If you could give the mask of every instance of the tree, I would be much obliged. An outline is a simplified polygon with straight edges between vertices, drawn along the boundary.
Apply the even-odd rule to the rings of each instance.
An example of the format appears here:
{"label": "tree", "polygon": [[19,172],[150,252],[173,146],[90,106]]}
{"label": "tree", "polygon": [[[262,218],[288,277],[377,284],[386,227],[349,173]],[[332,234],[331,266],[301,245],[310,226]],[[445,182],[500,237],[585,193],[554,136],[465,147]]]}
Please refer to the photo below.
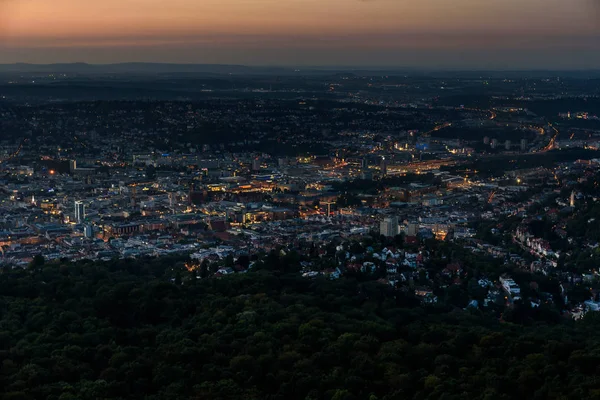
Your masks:
{"label": "tree", "polygon": [[332,400],[350,400],[354,399],[354,397],[348,390],[344,389],[337,389],[331,399]]}
{"label": "tree", "polygon": [[248,269],[250,264],[250,260],[249,256],[244,254],[238,257],[237,263],[245,269]]}
{"label": "tree", "polygon": [[203,280],[204,279],[208,277],[209,269],[209,262],[206,258],[201,262],[200,267],[200,276]]}
{"label": "tree", "polygon": [[[600,348],[594,334],[600,326],[600,313],[589,312],[582,321],[567,321],[548,306],[533,308],[524,303],[507,309],[503,320],[521,324],[500,323],[495,315],[474,315],[459,308],[421,304],[407,291],[374,281],[351,276],[334,280],[302,277],[293,267],[301,255],[277,250],[268,254],[254,255],[256,263],[269,263],[269,267],[212,279],[208,277],[209,261],[202,261],[199,272],[208,278],[176,286],[171,281],[182,262],[194,269],[188,256],[59,264],[50,260],[35,270],[5,268],[0,275],[0,398],[33,399],[112,399],[145,398],[149,400],[191,398],[214,399],[385,399],[389,398],[424,399],[484,398],[505,400],[525,397],[542,398],[595,398]],[[467,290],[477,290],[474,279],[467,284],[448,287],[449,301],[458,306],[465,301]],[[431,248],[442,253],[453,249],[446,244]],[[541,288],[551,284],[535,277]],[[322,260],[329,263],[333,258],[325,255]],[[369,243],[379,246],[375,238]]]}
{"label": "tree", "polygon": [[30,268],[34,268],[43,266],[45,262],[45,258],[40,254],[36,254],[38,255],[35,255],[29,265]]}
{"label": "tree", "polygon": [[401,248],[403,247],[404,243],[404,234],[399,234],[394,237],[394,243],[396,247]]}

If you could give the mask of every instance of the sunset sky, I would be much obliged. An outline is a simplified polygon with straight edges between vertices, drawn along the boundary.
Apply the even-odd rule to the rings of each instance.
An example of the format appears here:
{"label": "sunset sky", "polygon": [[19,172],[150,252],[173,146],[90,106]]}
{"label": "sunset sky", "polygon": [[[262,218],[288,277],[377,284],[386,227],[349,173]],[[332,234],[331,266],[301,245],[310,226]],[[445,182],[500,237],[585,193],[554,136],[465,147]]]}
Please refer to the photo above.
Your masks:
{"label": "sunset sky", "polygon": [[0,63],[21,62],[45,63],[78,61],[101,63],[137,61],[197,63],[229,63],[253,65],[313,65],[526,68],[600,68],[600,0],[357,0],[4,0],[0,0]]}

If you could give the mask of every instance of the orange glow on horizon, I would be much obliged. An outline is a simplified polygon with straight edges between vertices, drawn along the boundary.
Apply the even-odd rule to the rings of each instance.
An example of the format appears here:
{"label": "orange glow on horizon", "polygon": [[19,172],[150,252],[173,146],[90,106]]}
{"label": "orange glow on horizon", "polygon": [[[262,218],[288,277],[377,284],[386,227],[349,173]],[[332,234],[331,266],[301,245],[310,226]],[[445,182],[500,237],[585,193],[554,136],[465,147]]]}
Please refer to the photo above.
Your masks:
{"label": "orange glow on horizon", "polygon": [[597,26],[584,10],[577,11],[575,4],[554,0],[489,0],[485,2],[478,0],[424,0],[419,2],[395,0],[362,1],[358,0],[174,0],[105,0],[98,2],[83,0],[9,0],[4,6],[5,26],[4,40],[35,40],[43,38],[73,38],[78,40],[135,36],[158,37],[182,37],[198,35],[297,35],[320,36],[335,35],[384,34],[396,32],[440,32],[463,31],[508,32],[528,30],[549,33],[557,30],[565,34],[560,25],[567,25],[569,34],[582,34],[597,31]]}
{"label": "orange glow on horizon", "polygon": [[[588,48],[597,46],[600,31],[597,19],[589,6],[591,0],[440,0],[135,0],[0,0],[0,62],[14,62],[15,57],[29,56],[39,50],[76,48],[81,53],[65,52],[91,58],[96,55],[87,49],[136,49],[145,47],[166,48],[164,54],[141,49],[135,53],[137,58],[171,61],[175,50],[187,46],[198,51],[210,46],[217,48],[214,58],[222,57],[219,47],[241,50],[304,48],[321,50],[338,49],[342,51],[380,49],[396,50],[405,49],[493,49],[497,47],[523,49],[553,46]],[[3,55],[2,49],[9,49],[14,56]],[[123,50],[118,57],[128,53]]]}

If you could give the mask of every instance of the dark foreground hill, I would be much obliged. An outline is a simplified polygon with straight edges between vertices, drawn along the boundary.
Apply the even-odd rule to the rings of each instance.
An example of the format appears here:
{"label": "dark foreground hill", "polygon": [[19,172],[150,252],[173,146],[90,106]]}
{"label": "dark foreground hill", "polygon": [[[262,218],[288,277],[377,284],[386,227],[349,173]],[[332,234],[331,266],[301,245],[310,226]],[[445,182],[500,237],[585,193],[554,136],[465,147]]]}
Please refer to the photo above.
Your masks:
{"label": "dark foreground hill", "polygon": [[600,397],[600,324],[593,314],[577,324],[522,326],[502,323],[463,311],[443,312],[422,309],[412,299],[376,282],[361,283],[347,277],[333,281],[303,279],[296,275],[282,275],[270,270],[216,279],[193,280],[177,259],[159,259],[105,263],[49,264],[24,270],[4,270],[0,276],[0,399],[212,399],[301,399],[347,400],[352,399],[592,399]]}

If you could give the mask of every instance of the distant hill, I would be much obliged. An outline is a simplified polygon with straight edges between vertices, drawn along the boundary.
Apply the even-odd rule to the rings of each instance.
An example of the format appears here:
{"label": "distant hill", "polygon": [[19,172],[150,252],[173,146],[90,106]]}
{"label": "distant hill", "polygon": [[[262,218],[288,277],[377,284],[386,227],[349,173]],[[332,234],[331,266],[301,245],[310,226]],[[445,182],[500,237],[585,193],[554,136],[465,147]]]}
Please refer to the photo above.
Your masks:
{"label": "distant hill", "polygon": [[17,63],[13,64],[0,64],[0,72],[41,73],[60,73],[83,74],[111,74],[115,73],[156,74],[181,73],[186,74],[251,74],[280,73],[293,72],[292,68],[262,67],[252,67],[237,65],[201,64],[177,64],[155,63],[130,63],[108,64],[69,63],[51,64],[38,64]]}
{"label": "distant hill", "polygon": [[287,67],[230,65],[226,64],[190,64],[132,62],[130,63],[102,64],[74,63],[40,64],[19,63],[9,64],[0,64],[0,73],[59,73],[89,75],[124,74],[132,74],[163,75],[167,74],[188,75],[287,75],[329,75],[337,73],[352,74],[359,76],[386,75],[405,75],[426,77],[461,78],[542,78],[559,76],[579,79],[600,78],[600,70],[583,70],[563,71],[541,70],[470,70],[396,67],[309,66],[296,68],[291,66]]}

